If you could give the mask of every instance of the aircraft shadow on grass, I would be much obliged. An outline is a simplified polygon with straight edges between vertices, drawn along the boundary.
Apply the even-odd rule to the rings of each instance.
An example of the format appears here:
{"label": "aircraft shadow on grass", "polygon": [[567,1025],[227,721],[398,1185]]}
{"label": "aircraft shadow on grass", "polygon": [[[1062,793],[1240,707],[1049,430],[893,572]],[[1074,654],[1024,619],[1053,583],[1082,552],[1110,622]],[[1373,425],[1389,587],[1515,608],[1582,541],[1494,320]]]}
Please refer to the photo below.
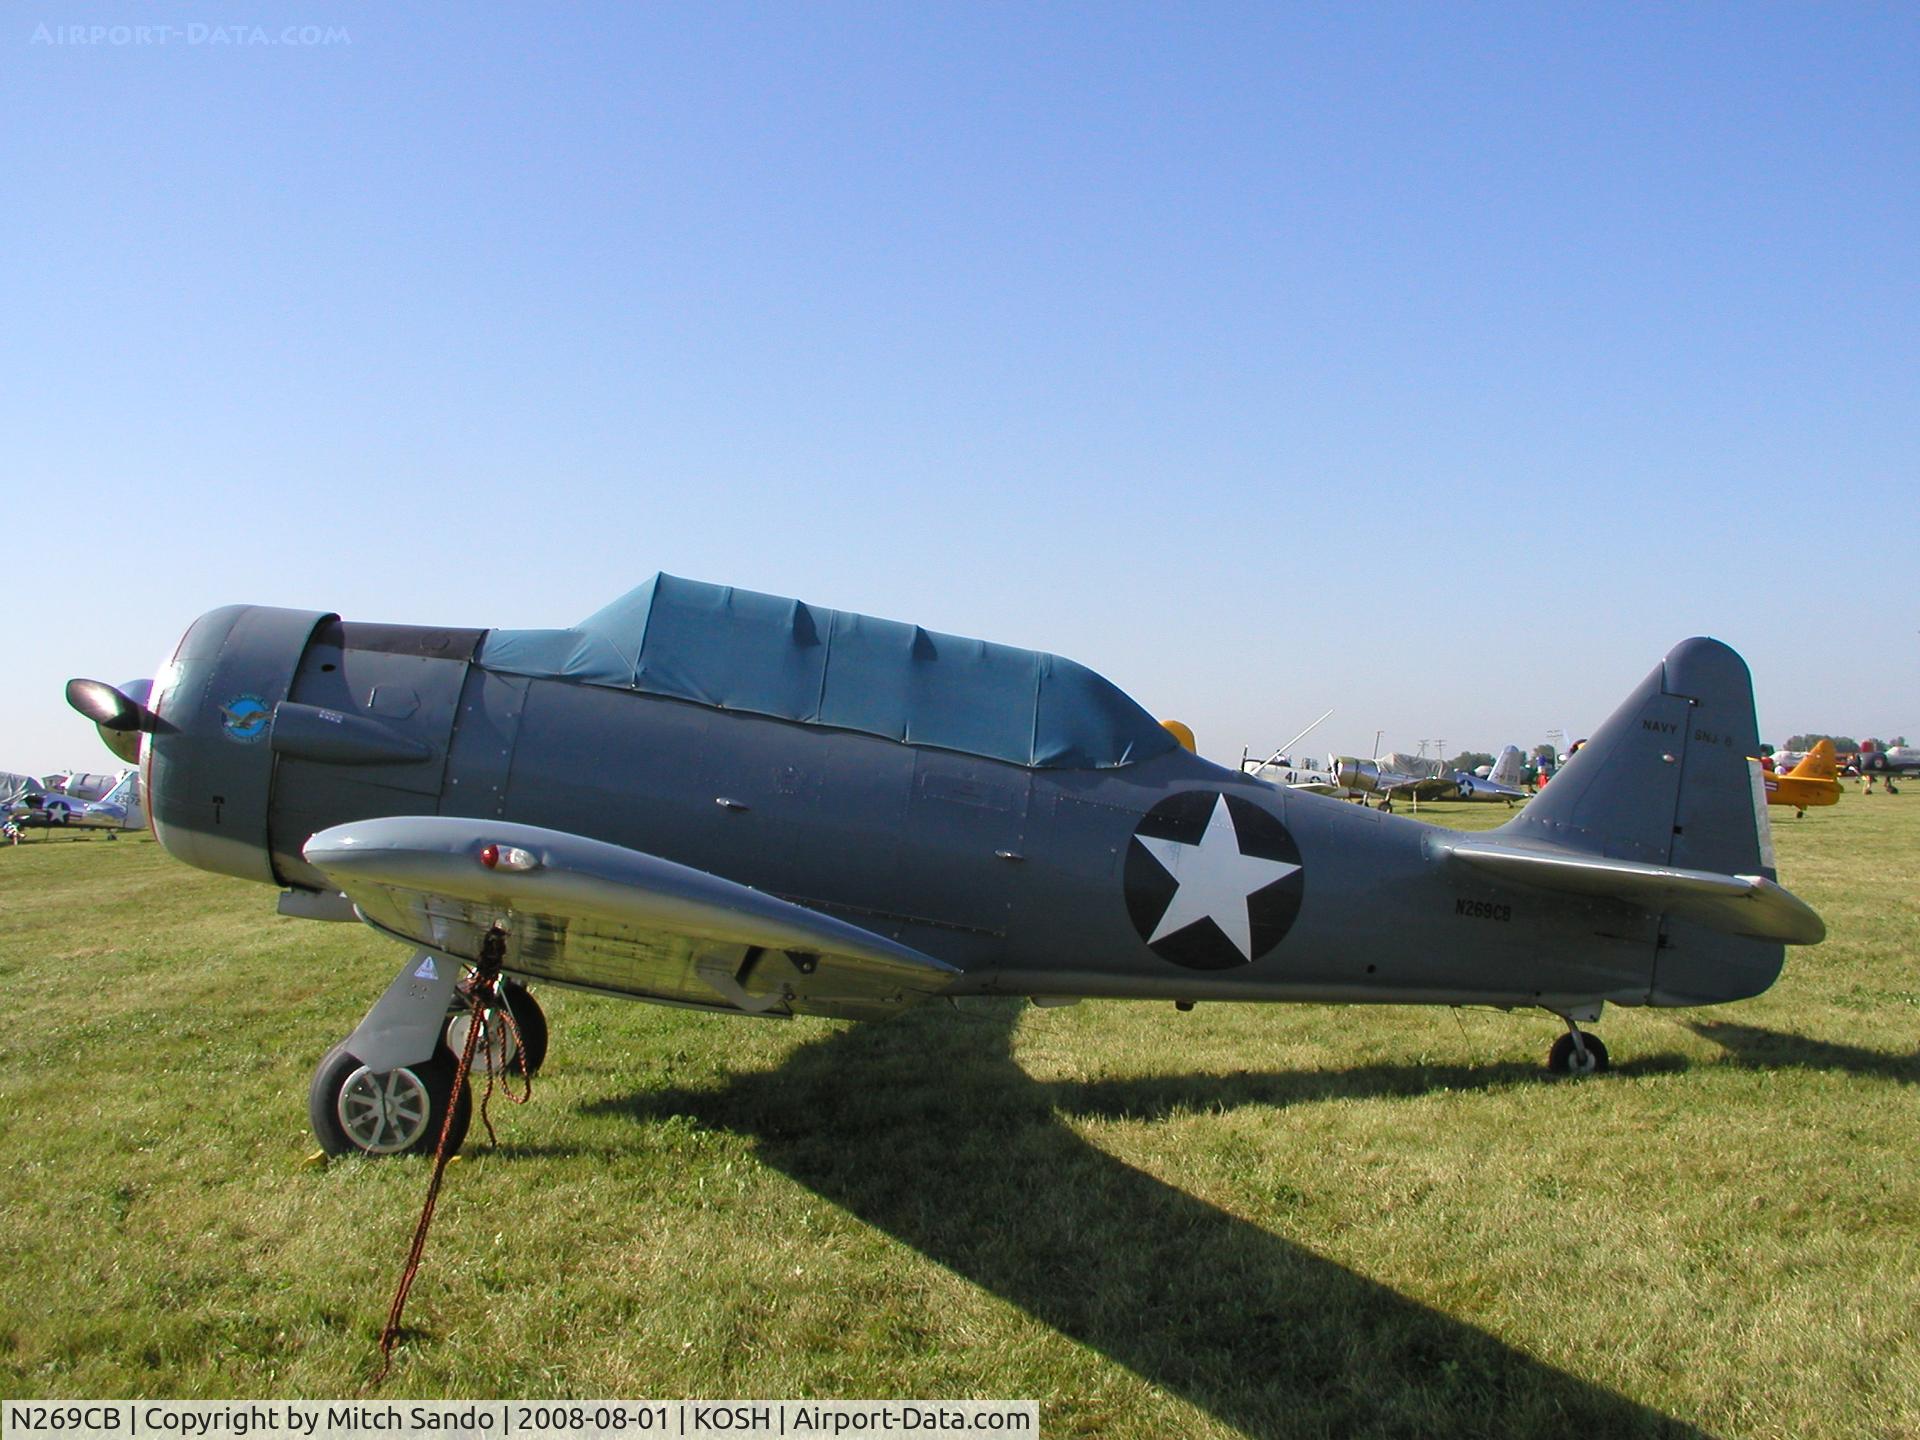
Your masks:
{"label": "aircraft shadow on grass", "polygon": [[[1439,1088],[1488,1089],[1541,1081],[1535,1067],[1374,1067],[1341,1075],[1193,1077],[1080,1084],[1038,1083],[1019,1068],[1010,1050],[1018,1007],[986,1015],[913,1012],[890,1024],[849,1027],[800,1048],[777,1071],[738,1075],[718,1089],[653,1092],[588,1108],[649,1121],[684,1114],[705,1126],[753,1137],[760,1159],[846,1211],[1152,1383],[1252,1435],[1538,1435],[1699,1436],[1705,1432],[1537,1360],[1516,1348],[1142,1172],[1085,1141],[1058,1118],[1063,1112],[1154,1118],[1177,1110],[1293,1103],[1331,1093],[1415,1094]],[[1566,1264],[1567,1301],[1607,1325],[1607,1303],[1589,1292],[1565,1257],[1541,1256],[1542,1265]]]}
{"label": "aircraft shadow on grass", "polygon": [[1920,1051],[1903,1054],[1874,1050],[1731,1022],[1690,1020],[1684,1023],[1698,1035],[1722,1046],[1739,1066],[1763,1069],[1792,1068],[1841,1072],[1920,1085]]}

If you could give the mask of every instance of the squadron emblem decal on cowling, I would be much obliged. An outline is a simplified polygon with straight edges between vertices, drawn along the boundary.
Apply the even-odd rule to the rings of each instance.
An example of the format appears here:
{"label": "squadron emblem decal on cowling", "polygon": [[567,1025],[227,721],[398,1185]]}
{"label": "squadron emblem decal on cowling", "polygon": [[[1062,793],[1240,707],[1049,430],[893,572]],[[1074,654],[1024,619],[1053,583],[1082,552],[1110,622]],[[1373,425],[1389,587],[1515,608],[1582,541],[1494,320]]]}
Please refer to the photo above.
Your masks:
{"label": "squadron emblem decal on cowling", "polygon": [[1248,800],[1207,789],[1174,794],[1155,805],[1136,828],[1124,866],[1124,890],[1129,917],[1142,940],[1162,959],[1191,969],[1216,970],[1250,963],[1278,945],[1298,915],[1304,889],[1304,868],[1298,847],[1280,819]]}

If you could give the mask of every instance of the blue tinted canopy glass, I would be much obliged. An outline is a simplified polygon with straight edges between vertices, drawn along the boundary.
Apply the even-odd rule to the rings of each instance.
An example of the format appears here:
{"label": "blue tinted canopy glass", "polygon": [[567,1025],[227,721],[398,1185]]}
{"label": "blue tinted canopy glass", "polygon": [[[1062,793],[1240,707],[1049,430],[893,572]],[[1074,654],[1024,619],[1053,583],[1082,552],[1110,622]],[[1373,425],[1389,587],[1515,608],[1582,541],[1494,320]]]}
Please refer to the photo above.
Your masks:
{"label": "blue tinted canopy glass", "polygon": [[1085,667],[1053,655],[933,632],[908,624],[807,605],[795,600],[661,574],[574,626],[563,630],[494,630],[483,641],[477,660],[490,670],[620,688],[1040,767],[1109,769],[1174,749],[1174,738],[1118,688]]}

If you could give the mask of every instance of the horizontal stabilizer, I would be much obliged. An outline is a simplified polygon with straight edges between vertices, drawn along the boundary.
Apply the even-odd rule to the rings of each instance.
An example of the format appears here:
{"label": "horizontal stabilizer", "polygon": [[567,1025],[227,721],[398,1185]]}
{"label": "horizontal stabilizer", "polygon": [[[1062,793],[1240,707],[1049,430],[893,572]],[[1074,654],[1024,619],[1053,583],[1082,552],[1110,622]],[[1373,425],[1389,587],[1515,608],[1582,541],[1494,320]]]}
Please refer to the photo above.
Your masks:
{"label": "horizontal stabilizer", "polygon": [[1597,854],[1470,840],[1455,840],[1444,845],[1456,862],[1509,881],[1558,892],[1621,901],[1652,913],[1679,916],[1728,934],[1791,944],[1815,944],[1825,937],[1825,925],[1816,911],[1774,881],[1761,875],[1732,875],[1610,858]]}
{"label": "horizontal stabilizer", "polygon": [[368,924],[430,950],[472,961],[487,930],[501,922],[508,932],[505,968],[513,973],[679,1005],[762,1014],[804,1013],[866,1018],[888,1014],[943,990],[959,972],[948,964],[875,932],[738,883],[638,851],[560,831],[482,819],[420,816],[366,819],[319,832],[304,847],[305,858],[345,894]]}

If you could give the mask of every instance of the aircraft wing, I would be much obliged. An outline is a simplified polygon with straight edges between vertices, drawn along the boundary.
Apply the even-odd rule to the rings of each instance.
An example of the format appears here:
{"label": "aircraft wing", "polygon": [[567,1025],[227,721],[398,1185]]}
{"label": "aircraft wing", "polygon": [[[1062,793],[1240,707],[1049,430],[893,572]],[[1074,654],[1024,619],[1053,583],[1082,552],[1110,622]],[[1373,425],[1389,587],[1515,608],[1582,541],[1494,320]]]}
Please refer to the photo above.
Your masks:
{"label": "aircraft wing", "polygon": [[1824,922],[1810,906],[1770,879],[1755,875],[1730,875],[1621,860],[1584,853],[1468,840],[1444,842],[1454,861],[1505,880],[1554,891],[1622,901],[1652,912],[1678,915],[1731,934],[1792,944],[1817,944],[1825,935]]}
{"label": "aircraft wing", "polygon": [[545,828],[467,818],[421,816],[368,819],[324,830],[307,841],[304,856],[345,894],[368,925],[430,951],[472,962],[495,921],[510,922],[505,969],[511,973],[694,1008],[780,1015],[803,1013],[862,1018],[883,1017],[939,992],[960,972],[944,962],[864,928],[737,883],[635,850]]}
{"label": "aircraft wing", "polygon": [[1459,785],[1450,779],[1442,777],[1420,777],[1403,776],[1390,779],[1384,777],[1380,787],[1382,792],[1393,797],[1410,796],[1418,800],[1444,800],[1456,798],[1459,793]]}

